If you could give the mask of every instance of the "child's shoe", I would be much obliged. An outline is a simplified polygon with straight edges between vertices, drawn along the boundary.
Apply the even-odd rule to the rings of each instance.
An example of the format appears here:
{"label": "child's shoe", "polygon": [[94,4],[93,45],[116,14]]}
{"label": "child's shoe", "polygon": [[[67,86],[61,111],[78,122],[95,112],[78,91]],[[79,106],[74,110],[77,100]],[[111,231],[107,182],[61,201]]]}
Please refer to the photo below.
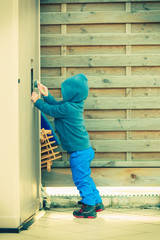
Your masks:
{"label": "child's shoe", "polygon": [[[101,211],[105,210],[105,208],[102,202],[101,202],[97,204],[96,203],[95,210],[97,212],[101,212]],[[78,200],[78,204],[80,204],[84,205],[83,202],[79,201]]]}
{"label": "child's shoe", "polygon": [[95,207],[96,212],[100,212],[104,210],[105,210],[105,208],[102,202],[101,202],[97,204],[96,205],[96,209]]}
{"label": "child's shoe", "polygon": [[73,216],[79,218],[89,218],[93,219],[91,218],[96,218],[97,214],[95,210],[95,206],[94,206],[83,204],[81,209],[79,210],[77,210],[73,212]]}

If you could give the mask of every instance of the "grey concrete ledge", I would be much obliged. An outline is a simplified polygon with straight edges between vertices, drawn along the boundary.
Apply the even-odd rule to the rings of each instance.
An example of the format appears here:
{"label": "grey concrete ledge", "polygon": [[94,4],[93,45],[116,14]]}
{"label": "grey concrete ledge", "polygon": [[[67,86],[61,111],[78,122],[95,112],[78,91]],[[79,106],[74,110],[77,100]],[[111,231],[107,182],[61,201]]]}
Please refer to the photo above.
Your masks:
{"label": "grey concrete ledge", "polygon": [[[126,209],[133,208],[156,208],[160,209],[160,197],[156,196],[139,196],[135,197],[127,196],[123,196],[119,197],[102,197],[103,203],[107,208],[122,208]],[[54,208],[59,207],[67,208],[74,207],[78,207],[78,201],[82,198],[75,196],[50,196],[51,206],[52,207]]]}

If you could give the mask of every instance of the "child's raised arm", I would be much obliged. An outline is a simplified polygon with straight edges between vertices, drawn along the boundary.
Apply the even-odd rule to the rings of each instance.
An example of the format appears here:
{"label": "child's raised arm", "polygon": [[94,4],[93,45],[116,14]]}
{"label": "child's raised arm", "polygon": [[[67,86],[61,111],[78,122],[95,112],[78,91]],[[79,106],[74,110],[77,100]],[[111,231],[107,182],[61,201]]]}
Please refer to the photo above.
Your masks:
{"label": "child's raised arm", "polygon": [[39,99],[39,95],[35,92],[32,92],[31,99],[34,103]]}
{"label": "child's raised arm", "polygon": [[39,99],[34,103],[37,108],[44,113],[55,118],[64,118],[68,117],[68,107],[66,103],[64,103],[60,105],[51,105],[45,102],[41,99]]}
{"label": "child's raised arm", "polygon": [[47,97],[48,95],[48,88],[42,84],[38,82],[38,84],[37,82],[38,88],[39,90],[42,95]]}
{"label": "child's raised arm", "polygon": [[49,92],[47,87],[42,84],[38,83],[36,84],[38,84],[38,88],[44,99],[44,101],[51,105],[58,105],[62,103],[64,101],[56,101],[52,95],[51,97],[51,94]]}

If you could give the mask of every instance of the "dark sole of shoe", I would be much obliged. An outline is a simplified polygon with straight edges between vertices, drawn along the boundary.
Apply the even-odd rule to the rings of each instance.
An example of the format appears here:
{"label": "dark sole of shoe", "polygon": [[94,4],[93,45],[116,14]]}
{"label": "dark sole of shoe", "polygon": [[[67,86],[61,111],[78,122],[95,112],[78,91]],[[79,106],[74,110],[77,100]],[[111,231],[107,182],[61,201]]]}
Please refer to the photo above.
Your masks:
{"label": "dark sole of shoe", "polygon": [[96,212],[101,212],[105,210],[106,209],[98,209],[100,210],[96,210]]}

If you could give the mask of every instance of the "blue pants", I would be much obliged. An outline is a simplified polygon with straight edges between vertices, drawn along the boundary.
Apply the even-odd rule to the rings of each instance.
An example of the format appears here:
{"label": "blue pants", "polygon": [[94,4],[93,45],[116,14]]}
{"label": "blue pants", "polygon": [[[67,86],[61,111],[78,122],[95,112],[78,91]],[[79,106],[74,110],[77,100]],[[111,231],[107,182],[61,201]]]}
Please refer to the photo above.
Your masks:
{"label": "blue pants", "polygon": [[94,151],[91,146],[89,149],[73,152],[71,153],[70,158],[70,163],[72,174],[72,176],[74,183],[79,191],[80,195],[82,198],[81,202],[82,201],[85,204],[94,206],[96,204],[102,202],[102,200],[97,189],[93,180],[90,176],[91,174],[90,164],[94,157]]}

